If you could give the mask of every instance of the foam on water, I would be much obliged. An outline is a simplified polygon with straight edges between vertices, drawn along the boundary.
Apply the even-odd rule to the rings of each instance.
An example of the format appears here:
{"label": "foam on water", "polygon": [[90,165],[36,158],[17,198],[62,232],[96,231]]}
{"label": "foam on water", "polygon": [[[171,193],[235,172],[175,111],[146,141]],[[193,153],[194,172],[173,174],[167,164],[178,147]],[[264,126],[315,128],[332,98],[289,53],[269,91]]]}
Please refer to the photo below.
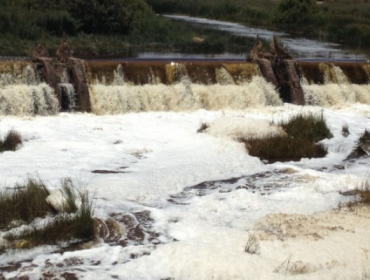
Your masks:
{"label": "foam on water", "polygon": [[203,85],[191,83],[185,74],[179,83],[171,85],[158,84],[134,85],[125,84],[120,86],[114,85],[110,86],[99,84],[90,86],[90,96],[93,114],[116,114],[130,112],[153,111],[175,111],[204,109],[213,110],[226,109],[243,109],[256,106],[281,105],[282,103],[272,84],[268,83],[261,77],[255,76],[251,82],[240,85],[230,84],[226,81],[225,84]]}

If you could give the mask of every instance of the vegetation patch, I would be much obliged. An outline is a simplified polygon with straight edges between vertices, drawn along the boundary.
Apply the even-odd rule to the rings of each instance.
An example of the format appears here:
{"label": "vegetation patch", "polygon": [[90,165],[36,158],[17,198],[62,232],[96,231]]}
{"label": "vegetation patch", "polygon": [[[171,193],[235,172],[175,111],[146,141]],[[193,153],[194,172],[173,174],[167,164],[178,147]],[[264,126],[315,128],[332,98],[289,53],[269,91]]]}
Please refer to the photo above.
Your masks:
{"label": "vegetation patch", "polygon": [[354,148],[347,158],[347,159],[351,159],[369,156],[370,154],[370,131],[366,130],[365,130],[358,140]]}
{"label": "vegetation patch", "polygon": [[348,124],[343,124],[342,128],[342,132],[341,130],[343,136],[346,137],[350,134]]}
{"label": "vegetation patch", "polygon": [[329,138],[333,136],[328,127],[322,114],[317,114],[309,113],[303,114],[303,113],[292,117],[289,121],[280,123],[282,127],[288,135],[294,138],[302,138],[307,140],[310,142],[317,142],[324,139]]}
{"label": "vegetation patch", "polygon": [[24,185],[16,185],[12,190],[6,189],[0,192],[0,230],[4,232],[3,237],[7,242],[0,250],[13,249],[25,249],[43,245],[68,245],[75,242],[84,242],[92,240],[95,236],[96,221],[93,217],[93,211],[92,202],[87,192],[80,192],[74,185],[72,179],[66,179],[62,180],[62,189],[51,193],[42,181],[31,178],[30,177]]}
{"label": "vegetation patch", "polygon": [[300,114],[293,117],[288,122],[282,122],[279,124],[287,134],[281,135],[271,135],[261,138],[244,138],[239,141],[244,143],[250,155],[258,157],[270,163],[278,161],[296,161],[302,158],[309,158],[324,157],[327,153],[326,148],[321,144],[317,142],[326,138],[331,138],[332,134],[328,128],[322,115],[311,114]]}
{"label": "vegetation patch", "polygon": [[206,123],[201,123],[200,127],[198,128],[197,133],[202,133],[206,131],[209,127],[210,126]]}
{"label": "vegetation patch", "polygon": [[22,144],[22,136],[18,132],[14,130],[10,130],[5,137],[4,140],[0,140],[0,152],[9,151],[15,151],[18,146],[18,145]]}

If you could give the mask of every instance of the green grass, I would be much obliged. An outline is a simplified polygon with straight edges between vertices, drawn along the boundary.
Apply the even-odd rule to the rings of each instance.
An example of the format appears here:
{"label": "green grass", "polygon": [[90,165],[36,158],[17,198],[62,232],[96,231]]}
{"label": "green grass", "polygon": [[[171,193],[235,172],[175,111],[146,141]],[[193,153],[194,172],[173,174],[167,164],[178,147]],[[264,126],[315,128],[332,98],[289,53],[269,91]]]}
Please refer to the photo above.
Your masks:
{"label": "green grass", "polygon": [[[20,185],[16,185],[12,190],[8,189],[0,192],[0,230],[5,231],[3,238],[9,242],[8,248],[0,248],[1,252],[8,249],[23,249],[43,245],[60,245],[69,244],[73,242],[83,242],[92,240],[95,236],[95,231],[96,223],[93,217],[93,206],[92,201],[87,192],[83,192],[77,189],[72,180],[68,178],[62,180],[62,186],[61,190],[65,202],[62,209],[58,211],[45,200],[50,194],[50,192],[42,181],[31,178],[29,178],[26,183]],[[77,207],[76,200],[80,200],[80,205]]]}
{"label": "green grass", "polygon": [[4,235],[4,238],[11,242],[15,242],[21,240],[26,240],[26,245],[31,247],[43,245],[55,245],[76,242],[89,241],[93,239],[95,235],[95,221],[92,216],[93,214],[92,204],[87,194],[83,194],[81,197],[81,207],[75,212],[70,214],[66,213],[61,213],[46,221],[40,228],[34,227],[28,228],[16,233],[9,233]]}
{"label": "green grass", "polygon": [[22,144],[22,137],[18,132],[14,130],[10,130],[5,137],[4,140],[0,140],[0,152],[9,151],[15,151],[18,145]]}
{"label": "green grass", "polygon": [[239,140],[244,143],[250,155],[255,156],[270,163],[278,161],[297,161],[303,158],[309,158],[324,157],[327,153],[327,149],[321,144],[316,142],[333,136],[327,126],[325,121],[322,115],[310,114],[300,114],[292,117],[289,121],[283,122],[279,124],[287,134],[275,135],[271,135],[261,138],[246,138]]}
{"label": "green grass", "polygon": [[298,161],[302,158],[310,158],[323,157],[327,154],[327,150],[320,144],[313,143],[303,138],[294,138],[288,135],[273,135],[260,139],[243,139],[243,142],[246,143],[246,146],[250,155],[258,157],[262,159],[262,160],[266,160],[270,163],[278,161]]}
{"label": "green grass", "polygon": [[306,113],[306,114],[302,113],[297,115],[292,117],[292,118],[285,122],[281,122],[280,124],[286,133],[290,136],[294,138],[302,138],[307,140],[311,142],[317,142],[326,138],[330,138],[333,136],[328,128],[324,118],[322,114]]}
{"label": "green grass", "polygon": [[0,229],[7,228],[11,222],[16,221],[23,223],[29,223],[38,217],[45,217],[51,210],[50,206],[46,203],[45,199],[50,193],[42,181],[34,178],[30,178],[23,184],[18,184],[12,189],[6,189],[0,192]]}

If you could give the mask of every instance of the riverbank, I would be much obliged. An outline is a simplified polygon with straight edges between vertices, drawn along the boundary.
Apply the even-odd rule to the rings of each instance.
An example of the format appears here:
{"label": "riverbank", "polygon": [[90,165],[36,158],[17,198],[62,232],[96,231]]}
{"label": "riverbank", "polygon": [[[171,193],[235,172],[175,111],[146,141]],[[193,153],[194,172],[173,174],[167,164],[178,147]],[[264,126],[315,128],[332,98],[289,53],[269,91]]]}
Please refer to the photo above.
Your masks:
{"label": "riverbank", "polygon": [[[139,53],[157,52],[166,53],[208,54],[233,53],[247,53],[253,46],[255,40],[243,38],[223,31],[209,30],[195,27],[186,23],[175,22],[158,16],[157,20],[148,22],[147,27],[139,34],[135,33],[127,35],[116,35],[82,34],[70,35],[66,37],[68,43],[75,57],[91,58],[96,57],[135,57]],[[41,38],[38,40],[29,40],[10,35],[0,36],[0,56],[32,56],[38,43]],[[51,56],[55,56],[56,50],[61,41],[62,36],[45,36],[43,39]]]}

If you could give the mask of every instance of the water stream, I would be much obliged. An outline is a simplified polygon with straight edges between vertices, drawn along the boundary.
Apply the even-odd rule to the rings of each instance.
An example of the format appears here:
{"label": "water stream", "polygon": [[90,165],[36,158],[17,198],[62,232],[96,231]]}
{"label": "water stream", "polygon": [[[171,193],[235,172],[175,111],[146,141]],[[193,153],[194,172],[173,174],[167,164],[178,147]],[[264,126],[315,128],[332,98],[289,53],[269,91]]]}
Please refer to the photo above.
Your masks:
{"label": "water stream", "polygon": [[[195,17],[175,15],[162,15],[173,20],[184,21],[198,26],[202,28],[207,28],[227,32],[239,36],[251,38],[256,38],[257,34],[261,38],[270,41],[273,36],[277,36],[282,44],[292,52],[297,59],[308,60],[316,60],[314,59],[323,60],[366,60],[368,59],[366,55],[355,51],[346,51],[338,44],[324,42],[303,38],[294,38],[286,33],[257,28],[252,28],[236,23],[208,19]],[[240,58],[240,55],[236,54],[234,58]],[[230,54],[226,55],[231,58]]]}

